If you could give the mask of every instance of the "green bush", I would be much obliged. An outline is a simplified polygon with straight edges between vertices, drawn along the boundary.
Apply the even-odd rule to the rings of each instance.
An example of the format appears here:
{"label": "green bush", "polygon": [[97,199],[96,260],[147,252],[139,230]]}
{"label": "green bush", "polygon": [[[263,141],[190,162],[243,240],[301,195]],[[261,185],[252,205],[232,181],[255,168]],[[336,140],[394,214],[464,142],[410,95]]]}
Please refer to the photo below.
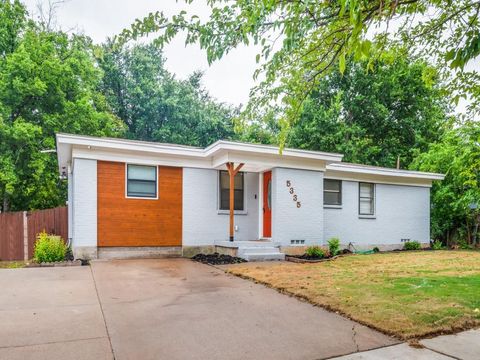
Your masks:
{"label": "green bush", "polygon": [[374,253],[379,253],[380,251],[381,250],[377,247],[375,247],[372,249]]}
{"label": "green bush", "polygon": [[325,256],[325,252],[318,246],[311,246],[307,248],[305,252],[307,256],[312,257],[322,258]]}
{"label": "green bush", "polygon": [[329,251],[332,257],[338,254],[340,249],[340,241],[339,239],[334,237],[329,240],[328,241]]}
{"label": "green bush", "polygon": [[461,237],[457,242],[458,249],[459,248],[465,250],[471,249],[471,247],[468,243],[465,238]]}
{"label": "green bush", "polygon": [[51,235],[43,231],[37,235],[34,251],[34,260],[39,263],[46,262],[52,262],[63,261],[65,258],[67,247],[63,241],[60,236]]}
{"label": "green bush", "polygon": [[421,248],[421,244],[417,241],[409,241],[404,244],[404,249],[407,250],[420,250]]}
{"label": "green bush", "polygon": [[432,249],[435,250],[441,250],[443,249],[443,245],[441,241],[437,240],[435,240],[432,244]]}

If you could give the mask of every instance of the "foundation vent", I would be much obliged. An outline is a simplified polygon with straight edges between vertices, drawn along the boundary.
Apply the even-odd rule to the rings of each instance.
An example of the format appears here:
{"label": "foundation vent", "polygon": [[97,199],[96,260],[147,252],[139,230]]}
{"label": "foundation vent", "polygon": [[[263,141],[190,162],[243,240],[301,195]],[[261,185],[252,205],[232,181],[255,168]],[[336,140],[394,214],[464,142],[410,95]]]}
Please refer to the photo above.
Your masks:
{"label": "foundation vent", "polygon": [[305,244],[305,240],[297,240],[293,239],[289,242],[291,242],[291,245],[303,245]]}

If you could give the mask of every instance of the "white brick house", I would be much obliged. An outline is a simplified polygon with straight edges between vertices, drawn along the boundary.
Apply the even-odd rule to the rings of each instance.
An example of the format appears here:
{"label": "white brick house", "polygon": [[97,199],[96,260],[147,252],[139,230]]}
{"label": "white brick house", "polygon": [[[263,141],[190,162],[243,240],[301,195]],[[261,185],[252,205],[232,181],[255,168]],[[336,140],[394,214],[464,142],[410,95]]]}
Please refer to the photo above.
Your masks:
{"label": "white brick house", "polygon": [[[338,237],[343,246],[353,245],[358,249],[373,248],[401,248],[404,241],[413,240],[426,244],[430,241],[430,188],[433,181],[442,179],[444,175],[343,163],[341,154],[291,149],[285,149],[280,153],[278,147],[225,141],[219,141],[205,148],[63,134],[57,134],[57,151],[60,174],[68,178],[69,236],[76,257],[91,258],[124,255],[193,254],[197,252],[227,251],[249,258],[281,258],[283,254],[308,245],[324,245],[332,237]],[[235,178],[235,191],[234,242],[229,242],[229,178],[226,168],[226,163],[245,164]]]}

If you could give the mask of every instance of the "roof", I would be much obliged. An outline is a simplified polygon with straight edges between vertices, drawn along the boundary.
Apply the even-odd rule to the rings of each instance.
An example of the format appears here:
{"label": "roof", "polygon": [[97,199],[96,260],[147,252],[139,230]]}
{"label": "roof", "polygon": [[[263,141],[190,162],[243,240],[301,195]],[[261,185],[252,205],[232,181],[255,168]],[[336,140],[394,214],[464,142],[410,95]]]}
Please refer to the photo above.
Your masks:
{"label": "roof", "polygon": [[438,180],[443,180],[445,176],[442,174],[407,170],[401,169],[387,168],[383,167],[350,163],[343,162],[339,163],[335,163],[327,165],[327,170],[342,172],[357,173],[377,175],[393,176],[400,177],[411,177],[423,179]]}
{"label": "roof", "polygon": [[429,183],[433,180],[441,180],[445,176],[438,174],[401,170],[341,162],[343,154],[288,148],[281,149],[277,146],[220,140],[204,148],[182,145],[103,137],[98,137],[57,133],[57,152],[59,169],[61,174],[65,174],[74,157],[101,160],[163,165],[220,169],[224,168],[226,162],[245,162],[244,171],[262,171],[274,167],[283,167],[310,170],[320,170],[337,174],[362,174],[366,176],[382,176],[386,179],[394,178],[410,178]]}

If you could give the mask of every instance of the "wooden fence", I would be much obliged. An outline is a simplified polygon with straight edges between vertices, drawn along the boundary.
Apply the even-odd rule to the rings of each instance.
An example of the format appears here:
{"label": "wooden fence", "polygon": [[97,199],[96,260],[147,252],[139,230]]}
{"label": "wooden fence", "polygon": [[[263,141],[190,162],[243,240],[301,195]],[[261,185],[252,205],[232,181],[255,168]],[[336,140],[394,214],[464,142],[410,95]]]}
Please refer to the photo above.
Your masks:
{"label": "wooden fence", "polygon": [[44,230],[50,234],[60,235],[66,241],[68,237],[68,212],[67,207],[59,207],[57,208],[25,212],[13,212],[0,214],[0,260],[27,260],[33,257],[33,252],[36,236],[40,232]]}

